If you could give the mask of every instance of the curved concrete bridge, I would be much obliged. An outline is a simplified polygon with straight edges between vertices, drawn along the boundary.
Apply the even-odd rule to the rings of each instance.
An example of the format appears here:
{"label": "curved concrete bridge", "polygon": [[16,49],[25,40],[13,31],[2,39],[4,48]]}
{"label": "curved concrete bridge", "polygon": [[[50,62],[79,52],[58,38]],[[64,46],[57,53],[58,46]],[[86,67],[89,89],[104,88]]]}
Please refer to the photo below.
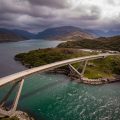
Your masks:
{"label": "curved concrete bridge", "polygon": [[[102,58],[104,58],[108,56],[115,55],[119,55],[117,54],[113,54],[105,53],[103,54],[95,55],[83,57],[75,58],[66,60],[53,63],[45,65],[38,67],[33,68],[20,72],[10,75],[6,77],[0,78],[0,87],[12,82],[14,83],[10,90],[9,91],[3,98],[0,103],[0,116],[10,116],[14,114],[16,110],[20,96],[22,89],[24,81],[24,79],[30,75],[34,74],[38,72],[40,73],[55,69],[56,68],[64,66],[69,65],[70,70],[75,72],[78,76],[79,75],[81,81],[81,78],[83,75],[85,71],[86,66],[88,61],[91,60]],[[9,110],[5,110],[5,104],[10,95],[13,91],[16,86],[18,86],[18,91],[14,101],[11,108]],[[71,64],[79,62],[83,62],[81,61],[85,61],[85,64],[81,73],[78,72]]]}

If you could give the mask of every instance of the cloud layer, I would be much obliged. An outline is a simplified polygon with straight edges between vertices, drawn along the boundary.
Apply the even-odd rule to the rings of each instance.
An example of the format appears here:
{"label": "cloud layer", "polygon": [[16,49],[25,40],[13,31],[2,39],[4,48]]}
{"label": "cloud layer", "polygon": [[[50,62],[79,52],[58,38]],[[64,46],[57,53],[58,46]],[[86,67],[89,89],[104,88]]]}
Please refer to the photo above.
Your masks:
{"label": "cloud layer", "polygon": [[98,1],[94,0],[0,0],[0,27],[12,28],[16,28],[23,29],[31,31],[39,31],[50,27],[54,27],[64,25],[69,25],[78,26],[83,28],[98,29],[103,29],[107,30],[111,29],[115,30],[120,29],[120,1],[118,0],[102,0]]}

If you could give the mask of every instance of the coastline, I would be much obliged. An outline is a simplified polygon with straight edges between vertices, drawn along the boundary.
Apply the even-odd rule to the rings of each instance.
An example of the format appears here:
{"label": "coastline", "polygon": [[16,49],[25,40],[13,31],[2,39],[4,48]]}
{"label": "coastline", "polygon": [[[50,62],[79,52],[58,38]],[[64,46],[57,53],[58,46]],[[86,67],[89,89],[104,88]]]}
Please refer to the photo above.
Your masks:
{"label": "coastline", "polygon": [[94,79],[90,79],[83,77],[81,81],[76,80],[79,82],[86,84],[92,85],[96,85],[107,84],[115,82],[120,82],[120,77],[119,79],[113,78],[114,79],[110,78],[104,78]]}
{"label": "coastline", "polygon": [[18,110],[16,111],[15,112],[15,113],[10,116],[9,116],[2,117],[1,115],[0,120],[35,120],[35,118],[34,118],[26,112]]}
{"label": "coastline", "polygon": [[12,115],[15,116],[20,120],[36,120],[27,113],[22,111],[17,110],[19,111],[17,111]]}
{"label": "coastline", "polygon": [[85,77],[81,77],[81,80],[77,75],[69,74],[69,71],[64,69],[56,69],[54,70],[49,71],[46,73],[57,73],[55,74],[59,73],[57,74],[63,74],[67,76],[73,81],[77,82],[78,83],[82,83],[92,85],[98,85],[111,83],[116,82],[120,82],[120,75],[115,75],[111,78],[105,78],[91,79]]}

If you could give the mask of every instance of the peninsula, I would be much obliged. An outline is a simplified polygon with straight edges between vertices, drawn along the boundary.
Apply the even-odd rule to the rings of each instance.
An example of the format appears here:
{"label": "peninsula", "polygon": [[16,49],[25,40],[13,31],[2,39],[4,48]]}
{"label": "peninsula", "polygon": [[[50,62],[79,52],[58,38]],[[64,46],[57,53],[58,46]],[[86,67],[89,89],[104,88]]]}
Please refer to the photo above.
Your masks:
{"label": "peninsula", "polygon": [[[72,58],[82,57],[83,56],[87,56],[91,55],[98,54],[98,53],[94,51],[92,52],[88,52],[82,51],[78,49],[68,48],[50,48],[46,49],[40,49],[31,51],[27,53],[22,53],[15,56],[15,60],[19,61],[24,65],[27,67],[32,68],[30,67],[35,67],[51,63],[55,62]],[[85,76],[86,77],[90,79],[107,78],[112,78],[118,75],[120,75],[120,56],[116,56],[116,57],[111,56],[104,59],[94,60],[89,62],[86,69]],[[55,70],[56,71],[62,71],[62,73],[64,73],[68,75],[69,72],[67,67],[63,67]],[[81,72],[83,65],[84,64],[82,64],[77,63],[73,65],[76,69],[79,65],[79,67],[78,71]]]}

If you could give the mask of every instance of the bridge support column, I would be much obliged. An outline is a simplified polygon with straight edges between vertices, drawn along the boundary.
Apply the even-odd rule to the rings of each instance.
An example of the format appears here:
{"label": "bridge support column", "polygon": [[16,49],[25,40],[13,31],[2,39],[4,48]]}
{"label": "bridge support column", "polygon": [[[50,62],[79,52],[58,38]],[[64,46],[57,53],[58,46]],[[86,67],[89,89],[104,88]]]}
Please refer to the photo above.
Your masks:
{"label": "bridge support column", "polygon": [[84,66],[81,73],[82,78],[85,72],[86,67],[88,62],[88,60],[86,60]]}
{"label": "bridge support column", "polygon": [[[21,93],[24,81],[24,79],[23,79],[19,81],[18,81],[14,84],[10,90],[2,100],[0,103],[1,103],[0,106],[0,117],[8,116],[12,116],[15,112],[16,111],[19,100]],[[6,108],[4,106],[6,102],[10,95],[13,91],[18,84],[18,91],[14,100],[13,104],[10,109],[11,110],[6,110]]]}
{"label": "bridge support column", "polygon": [[81,81],[81,73],[78,73],[80,72],[76,69],[70,64],[68,65],[70,69],[70,70],[74,72],[79,76],[79,77]]}
{"label": "bridge support column", "polygon": [[0,103],[0,107],[3,107],[8,99],[10,95],[16,87],[18,84],[18,82],[17,82],[14,84],[13,85],[11,88],[1,101]]}
{"label": "bridge support column", "polygon": [[69,65],[70,70],[74,72],[79,76],[79,77],[81,81],[83,77],[87,66],[88,60],[86,60],[81,73],[70,64]]}
{"label": "bridge support column", "polygon": [[17,108],[18,103],[20,98],[21,93],[24,82],[24,79],[22,79],[19,84],[19,88],[15,99],[13,105],[12,112],[15,112]]}

